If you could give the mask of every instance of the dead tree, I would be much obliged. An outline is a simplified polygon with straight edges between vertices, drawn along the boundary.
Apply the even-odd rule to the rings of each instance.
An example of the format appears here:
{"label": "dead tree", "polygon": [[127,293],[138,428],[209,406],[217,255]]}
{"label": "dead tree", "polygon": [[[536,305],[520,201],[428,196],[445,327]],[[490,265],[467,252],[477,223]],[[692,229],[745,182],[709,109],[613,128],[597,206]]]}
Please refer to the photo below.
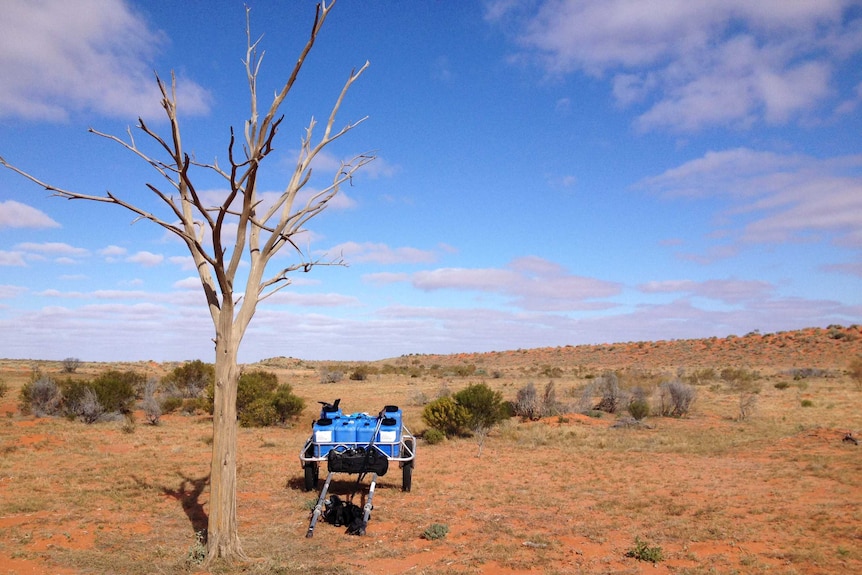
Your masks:
{"label": "dead tree", "polygon": [[[170,85],[156,77],[171,134],[163,138],[139,118],[136,128],[157,144],[162,158],[144,152],[136,143],[132,129],[127,130],[127,139],[90,129],[92,133],[117,143],[147,163],[162,176],[162,185],[146,183],[146,187],[164,203],[165,214],[151,213],[109,192],[103,197],[66,190],[44,182],[0,158],[0,163],[59,197],[72,200],[88,200],[118,205],[174,234],[184,242],[193,257],[215,330],[215,384],[212,454],[206,564],[216,559],[245,560],[238,533],[236,498],[238,349],[259,302],[290,283],[291,272],[307,272],[318,265],[341,265],[341,260],[312,260],[293,239],[311,219],[323,211],[344,183],[349,182],[356,171],[374,158],[370,155],[360,155],[342,164],[329,185],[297,203],[300,194],[311,178],[311,163],[324,148],[353,129],[366,118],[334,129],[337,112],[348,90],[368,66],[368,62],[351,73],[334,103],[320,136],[314,132],[318,126],[313,117],[306,129],[293,173],[282,194],[271,206],[262,203],[257,187],[259,167],[273,150],[273,143],[283,117],[278,110],[293,85],[335,2],[318,4],[311,33],[290,75],[261,117],[258,108],[257,81],[263,53],[258,53],[258,41],[252,41],[248,9],[246,13],[247,53],[244,62],[249,88],[250,114],[244,125],[241,146],[232,127],[227,148],[228,165],[197,162],[186,150],[182,141],[176,94],[176,79],[172,73]],[[199,195],[193,177],[202,172],[213,172],[225,180],[229,190],[219,204],[207,205]],[[266,276],[267,263],[286,245],[297,253],[299,262]],[[234,286],[244,286],[242,292],[234,292]],[[236,277],[241,269],[247,278]]]}

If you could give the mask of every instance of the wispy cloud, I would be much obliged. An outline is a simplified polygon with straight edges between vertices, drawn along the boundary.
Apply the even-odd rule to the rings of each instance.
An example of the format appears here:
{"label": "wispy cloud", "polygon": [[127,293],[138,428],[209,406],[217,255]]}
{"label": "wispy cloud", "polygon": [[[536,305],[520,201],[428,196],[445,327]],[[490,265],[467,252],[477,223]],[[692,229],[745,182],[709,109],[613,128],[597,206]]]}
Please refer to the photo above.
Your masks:
{"label": "wispy cloud", "polygon": [[25,204],[12,200],[0,201],[0,229],[5,228],[59,228],[60,224],[41,211]]}
{"label": "wispy cloud", "polygon": [[648,190],[668,198],[720,198],[731,202],[715,223],[717,230],[743,243],[782,242],[809,238],[812,233],[822,233],[845,245],[862,246],[858,232],[862,227],[862,155],[822,159],[801,155],[786,155],[741,148],[731,150],[712,152],[654,177],[646,178],[634,187]]}
{"label": "wispy cloud", "polygon": [[836,69],[862,48],[858,14],[853,11],[853,0],[832,0],[799,2],[731,0],[703,0],[698,2],[621,0],[541,0],[533,11],[506,1],[490,3],[486,13],[489,21],[514,23],[516,40],[524,51],[523,56],[536,59],[549,74],[567,74],[578,71],[597,76],[610,77],[617,102],[622,106],[637,105],[645,109],[636,122],[641,129],[669,128],[688,132],[717,124],[746,125],[757,120],[777,124],[805,115],[828,101],[834,94]]}
{"label": "wispy cloud", "polygon": [[[61,121],[77,111],[91,111],[107,116],[133,118],[139,116],[162,118],[164,114],[160,107],[160,97],[152,72],[154,55],[169,41],[163,33],[152,28],[145,18],[122,0],[82,0],[74,2],[50,0],[41,2],[16,2],[3,5],[3,17],[0,21],[0,75],[4,80],[0,85],[0,117],[19,117],[37,120]],[[178,100],[185,114],[208,113],[210,97],[206,90],[194,82],[180,77],[178,81]]]}
{"label": "wispy cloud", "polygon": [[58,242],[50,242],[40,243],[26,242],[15,245],[15,249],[48,256],[79,257],[89,256],[89,251],[86,249],[72,246],[66,243]]}
{"label": "wispy cloud", "polygon": [[160,264],[164,260],[164,256],[160,254],[156,254],[146,251],[140,251],[126,258],[127,262],[140,264],[146,267],[152,267]]}
{"label": "wispy cloud", "polygon": [[384,265],[405,264],[430,263],[438,259],[434,252],[411,247],[391,247],[385,244],[368,242],[363,243],[353,242],[347,242],[333,246],[328,251],[329,255],[341,254],[346,261],[356,263],[375,263]]}
{"label": "wispy cloud", "polygon": [[0,250],[0,266],[6,266],[23,267],[27,266],[24,252],[16,251]]}
{"label": "wispy cloud", "polygon": [[564,311],[606,309],[616,305],[601,299],[619,294],[622,288],[617,283],[569,274],[562,266],[539,257],[530,256],[515,259],[505,268],[442,268],[414,273],[411,277],[411,284],[418,289],[430,291],[447,289],[465,291],[474,291],[500,294],[510,298],[512,305],[528,310],[539,311]]}
{"label": "wispy cloud", "polygon": [[701,297],[728,303],[738,303],[758,300],[762,301],[774,294],[775,290],[774,286],[767,282],[755,280],[709,280],[705,281],[679,280],[664,280],[649,282],[638,286],[639,290],[645,293],[678,293]]}

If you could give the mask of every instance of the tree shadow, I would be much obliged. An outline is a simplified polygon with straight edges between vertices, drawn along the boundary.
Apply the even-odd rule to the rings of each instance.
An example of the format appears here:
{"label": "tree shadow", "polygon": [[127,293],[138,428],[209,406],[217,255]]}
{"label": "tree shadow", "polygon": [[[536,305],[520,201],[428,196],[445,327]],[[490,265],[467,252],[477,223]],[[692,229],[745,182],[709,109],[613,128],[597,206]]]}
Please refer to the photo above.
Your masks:
{"label": "tree shadow", "polygon": [[176,489],[171,489],[167,487],[161,487],[163,494],[173,498],[181,503],[182,508],[191,523],[195,533],[206,532],[208,525],[208,516],[204,509],[203,505],[200,501],[200,497],[210,480],[210,475],[195,479],[182,475],[180,477],[182,481]]}

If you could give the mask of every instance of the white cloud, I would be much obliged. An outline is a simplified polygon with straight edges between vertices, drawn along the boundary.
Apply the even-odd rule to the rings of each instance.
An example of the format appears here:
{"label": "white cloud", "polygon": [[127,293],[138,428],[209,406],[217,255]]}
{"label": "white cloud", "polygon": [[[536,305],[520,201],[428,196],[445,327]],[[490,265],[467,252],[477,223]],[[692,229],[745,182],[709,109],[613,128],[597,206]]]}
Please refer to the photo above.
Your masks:
{"label": "white cloud", "polygon": [[160,254],[156,254],[146,251],[140,251],[135,254],[127,257],[125,261],[132,263],[137,263],[147,267],[152,267],[160,264],[164,260],[164,256]]}
{"label": "white cloud", "polygon": [[265,300],[267,305],[272,304],[286,305],[306,307],[332,307],[355,306],[361,305],[359,299],[353,296],[349,296],[335,293],[321,293],[301,294],[289,291],[288,289],[284,289],[277,292],[273,295]]}
{"label": "white cloud", "polygon": [[22,286],[10,285],[0,285],[0,299],[9,299],[14,298],[28,291],[28,288]]}
{"label": "white cloud", "polygon": [[98,253],[104,257],[109,261],[114,261],[115,258],[123,256],[128,252],[125,248],[114,245],[110,245],[105,248],[101,249]]}
{"label": "white cloud", "polygon": [[173,287],[176,288],[186,290],[199,290],[203,287],[201,281],[199,277],[189,277],[178,281],[173,284]]}
{"label": "white cloud", "polygon": [[[154,55],[168,42],[163,32],[152,29],[143,16],[122,0],[80,0],[73,2],[46,0],[39,2],[16,2],[4,4],[0,28],[0,75],[4,80],[0,85],[0,117],[17,117],[51,121],[64,120],[69,114],[80,111],[91,111],[108,116],[121,117],[145,116],[162,118],[164,113],[160,106],[160,96],[152,72]],[[178,101],[185,114],[199,114],[208,112],[210,95],[200,86],[189,80],[178,78]]]}
{"label": "white cloud", "polygon": [[430,251],[409,247],[392,248],[384,244],[368,242],[363,243],[347,242],[333,247],[326,251],[331,255],[340,254],[349,263],[376,263],[384,265],[430,263],[437,260],[436,254]]}
{"label": "white cloud", "polygon": [[0,229],[5,228],[57,228],[61,225],[41,211],[25,204],[12,200],[0,201]]}
{"label": "white cloud", "polygon": [[78,248],[65,243],[57,242],[50,242],[40,243],[26,242],[14,246],[20,250],[37,254],[42,254],[50,256],[77,257],[89,256],[89,251],[83,248]]}
{"label": "white cloud", "polygon": [[773,294],[775,290],[774,286],[767,282],[755,280],[710,280],[698,282],[687,280],[665,280],[649,282],[638,286],[641,291],[647,293],[684,293],[694,296],[702,297],[727,303],[738,303],[757,300],[762,301]]}
{"label": "white cloud", "polygon": [[501,294],[510,298],[512,305],[528,310],[539,311],[567,311],[605,309],[616,306],[612,303],[598,300],[619,294],[622,286],[612,282],[568,274],[560,265],[541,258],[532,256],[514,259],[506,269],[494,268],[442,268],[414,273],[411,277],[412,285],[418,289],[429,291],[447,289]]}
{"label": "white cloud", "polygon": [[516,40],[526,55],[534,57],[548,73],[556,75],[579,71],[612,80],[614,96],[621,105],[639,104],[646,107],[637,123],[643,129],[668,128],[690,132],[710,125],[730,123],[743,126],[757,120],[780,124],[813,111],[832,97],[837,68],[862,48],[858,15],[853,10],[854,0],[804,0],[793,2],[778,0],[703,0],[696,2],[681,0],[541,0],[535,10],[514,9],[510,2],[493,2],[487,7],[487,19],[497,23],[514,21]]}
{"label": "white cloud", "polygon": [[636,186],[668,197],[729,198],[731,202],[717,225],[717,231],[743,242],[781,242],[809,237],[812,232],[829,234],[838,242],[862,247],[862,235],[857,234],[862,227],[862,155],[822,159],[801,155],[785,155],[741,148],[718,152],[712,152],[656,176],[642,180]]}
{"label": "white cloud", "polygon": [[11,266],[24,267],[27,265],[25,260],[24,253],[19,251],[12,251],[0,250],[0,266]]}

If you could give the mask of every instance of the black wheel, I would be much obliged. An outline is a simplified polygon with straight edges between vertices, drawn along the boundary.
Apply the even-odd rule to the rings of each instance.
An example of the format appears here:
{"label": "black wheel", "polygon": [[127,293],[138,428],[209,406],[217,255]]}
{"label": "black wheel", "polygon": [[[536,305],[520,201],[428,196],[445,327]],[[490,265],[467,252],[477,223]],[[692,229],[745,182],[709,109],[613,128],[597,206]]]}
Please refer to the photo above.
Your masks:
{"label": "black wheel", "polygon": [[413,462],[411,461],[403,464],[402,471],[402,491],[406,492],[410,492],[412,487],[412,480]]}
{"label": "black wheel", "polygon": [[318,467],[316,463],[306,463],[304,467],[304,486],[306,491],[311,491],[316,490],[319,477]]}
{"label": "black wheel", "polygon": [[404,439],[405,446],[402,450],[401,457],[414,457],[414,459],[401,464],[402,468],[402,491],[406,492],[410,492],[412,487],[412,475],[415,458],[414,444],[412,439]]}

